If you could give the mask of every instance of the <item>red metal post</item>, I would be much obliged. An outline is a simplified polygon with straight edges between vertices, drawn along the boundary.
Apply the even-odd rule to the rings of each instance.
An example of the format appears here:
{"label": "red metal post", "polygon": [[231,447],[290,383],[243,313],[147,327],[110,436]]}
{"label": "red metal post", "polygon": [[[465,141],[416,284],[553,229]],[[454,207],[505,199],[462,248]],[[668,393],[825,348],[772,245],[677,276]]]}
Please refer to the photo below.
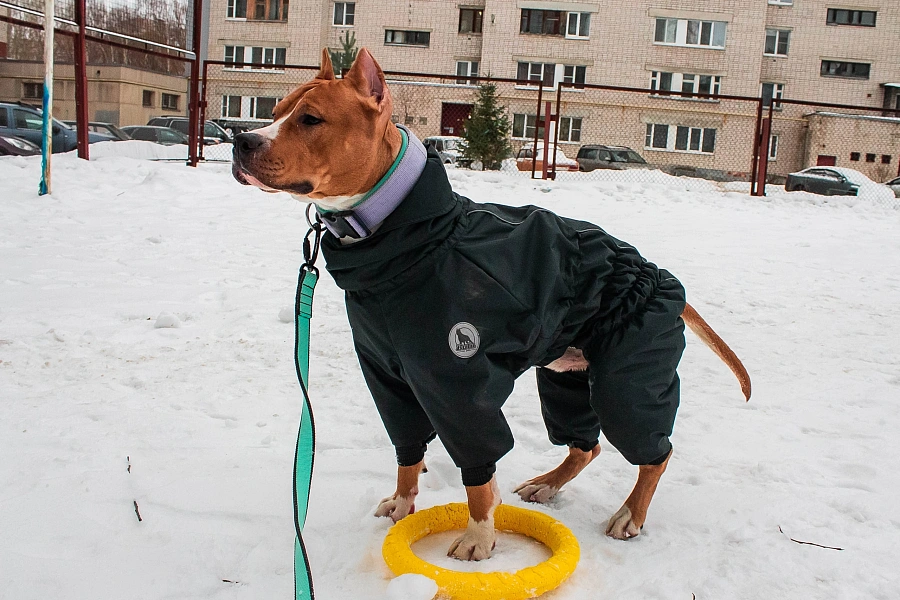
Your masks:
{"label": "red metal post", "polygon": [[199,92],[200,80],[200,67],[202,24],[202,0],[193,0],[193,30],[192,49],[194,57],[191,63],[191,72],[189,88],[189,151],[188,166],[196,167],[198,160],[198,151],[202,132],[200,120],[200,96]]}
{"label": "red metal post", "polygon": [[[538,141],[539,137],[538,135],[541,119],[541,106],[542,98],[543,82],[541,79],[538,89],[537,106],[535,118],[535,132],[532,153],[532,163],[531,176],[533,180],[535,177]],[[526,126],[527,124],[527,115],[526,117]]]}
{"label": "red metal post", "polygon": [[760,99],[757,105],[757,118],[753,141],[753,152],[751,170],[751,196],[759,196],[758,189],[758,170],[759,154],[760,140],[762,125],[762,100]]}
{"label": "red metal post", "polygon": [[552,121],[552,105],[551,101],[546,101],[545,103],[544,116],[544,125],[543,148],[542,165],[542,179],[546,180],[548,178],[549,160],[549,134],[550,124]]}
{"label": "red metal post", "polygon": [[86,67],[86,46],[85,42],[86,32],[86,0],[75,0],[75,15],[78,26],[78,33],[73,37],[74,51],[75,83],[76,103],[77,153],[79,158],[89,160],[89,118]]}

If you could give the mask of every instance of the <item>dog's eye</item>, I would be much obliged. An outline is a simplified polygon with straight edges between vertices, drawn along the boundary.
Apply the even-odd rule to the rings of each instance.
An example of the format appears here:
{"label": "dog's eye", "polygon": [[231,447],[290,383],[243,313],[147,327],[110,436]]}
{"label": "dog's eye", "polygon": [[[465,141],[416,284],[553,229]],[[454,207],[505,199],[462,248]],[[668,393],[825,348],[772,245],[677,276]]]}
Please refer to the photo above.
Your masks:
{"label": "dog's eye", "polygon": [[301,118],[301,123],[305,125],[316,125],[322,122],[322,119],[321,119],[309,114],[304,114]]}

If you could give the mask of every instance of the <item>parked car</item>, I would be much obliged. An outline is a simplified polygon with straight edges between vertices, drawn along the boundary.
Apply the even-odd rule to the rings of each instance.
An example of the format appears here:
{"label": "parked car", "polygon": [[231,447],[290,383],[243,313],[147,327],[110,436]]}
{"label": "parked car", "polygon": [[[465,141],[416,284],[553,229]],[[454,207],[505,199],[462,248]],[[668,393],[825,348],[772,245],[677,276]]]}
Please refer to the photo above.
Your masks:
{"label": "parked car", "polygon": [[896,197],[900,198],[900,176],[885,183],[889,187],[892,189]]}
{"label": "parked car", "polygon": [[247,124],[226,119],[212,119],[211,121],[220,127],[233,139],[236,135],[250,131],[259,126],[257,125],[251,126]]}
{"label": "parked car", "polygon": [[463,138],[456,136],[434,136],[423,139],[424,145],[433,147],[440,155],[443,163],[456,166],[461,157],[460,149]]}
{"label": "parked car", "polygon": [[[520,171],[531,171],[533,163],[533,144],[527,144],[519,150],[516,160],[517,169]],[[555,162],[557,171],[579,171],[578,162],[566,156],[558,146],[555,153]],[[543,170],[543,144],[537,145],[536,159],[534,162],[534,167],[537,172]],[[553,155],[549,153],[549,160],[551,167],[553,163]]]}
{"label": "parked car", "polygon": [[[0,102],[0,135],[24,139],[40,147],[42,143],[43,118],[41,109],[26,104],[18,103]],[[77,149],[77,133],[60,121],[52,119],[52,153],[68,152]],[[100,141],[109,141],[112,137],[95,133],[89,131],[89,143],[94,143]]]}
{"label": "parked car", "polygon": [[588,172],[597,169],[603,169],[622,170],[636,168],[652,168],[634,149],[623,146],[614,146],[590,144],[582,146],[579,150],[576,159],[580,171]]}
{"label": "parked car", "polygon": [[[115,125],[111,123],[97,122],[88,122],[88,131],[110,136],[114,139],[111,141],[126,141],[131,139],[129,136]],[[62,121],[71,128],[77,131],[77,121],[71,120]]]}
{"label": "parked car", "polygon": [[[222,143],[229,143],[233,140],[224,129],[213,121],[207,120],[204,125],[203,136],[203,145],[212,145]],[[150,119],[147,124],[149,126],[155,126],[168,127],[189,136],[189,122],[188,118],[184,117],[164,116],[166,117],[155,117]]]}
{"label": "parked car", "polygon": [[14,136],[0,135],[0,156],[4,155],[19,156],[29,156],[41,154],[41,148],[26,139],[20,138]]}
{"label": "parked car", "polygon": [[852,169],[837,167],[827,167],[818,166],[807,168],[795,173],[790,173],[787,177],[785,191],[804,191],[824,195],[851,195],[873,200],[894,200],[894,193],[892,189],[885,185],[874,182],[862,173]]}
{"label": "parked car", "polygon": [[126,133],[134,140],[140,140],[154,142],[164,145],[189,144],[189,138],[184,134],[168,127],[154,126],[126,126],[121,128]]}

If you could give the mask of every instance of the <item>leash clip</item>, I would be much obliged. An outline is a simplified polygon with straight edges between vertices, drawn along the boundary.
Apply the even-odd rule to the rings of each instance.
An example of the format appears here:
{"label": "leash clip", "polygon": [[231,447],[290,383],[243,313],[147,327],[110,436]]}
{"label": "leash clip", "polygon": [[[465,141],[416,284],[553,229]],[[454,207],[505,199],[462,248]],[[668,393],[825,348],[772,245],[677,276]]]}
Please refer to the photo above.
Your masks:
{"label": "leash clip", "polygon": [[[310,228],[304,237],[303,246],[304,263],[300,266],[302,270],[318,275],[318,270],[315,264],[318,257],[324,226],[317,211],[316,212],[314,222],[309,213],[314,204],[311,203],[307,205],[306,214],[306,219]],[[311,236],[313,239],[312,243],[310,240]]]}

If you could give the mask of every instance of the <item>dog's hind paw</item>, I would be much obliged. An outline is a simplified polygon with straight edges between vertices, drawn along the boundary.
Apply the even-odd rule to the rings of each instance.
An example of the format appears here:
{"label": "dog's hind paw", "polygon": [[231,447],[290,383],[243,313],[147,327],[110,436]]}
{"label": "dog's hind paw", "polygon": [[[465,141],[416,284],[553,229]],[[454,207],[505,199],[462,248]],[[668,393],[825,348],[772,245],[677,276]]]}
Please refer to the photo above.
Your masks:
{"label": "dog's hind paw", "polygon": [[613,538],[623,540],[632,538],[641,534],[641,526],[634,522],[631,510],[626,506],[622,506],[609,520],[606,529],[606,535]]}
{"label": "dog's hind paw", "polygon": [[525,482],[513,491],[518,494],[523,501],[528,502],[535,502],[545,504],[554,498],[560,489],[545,483],[537,483]]}

